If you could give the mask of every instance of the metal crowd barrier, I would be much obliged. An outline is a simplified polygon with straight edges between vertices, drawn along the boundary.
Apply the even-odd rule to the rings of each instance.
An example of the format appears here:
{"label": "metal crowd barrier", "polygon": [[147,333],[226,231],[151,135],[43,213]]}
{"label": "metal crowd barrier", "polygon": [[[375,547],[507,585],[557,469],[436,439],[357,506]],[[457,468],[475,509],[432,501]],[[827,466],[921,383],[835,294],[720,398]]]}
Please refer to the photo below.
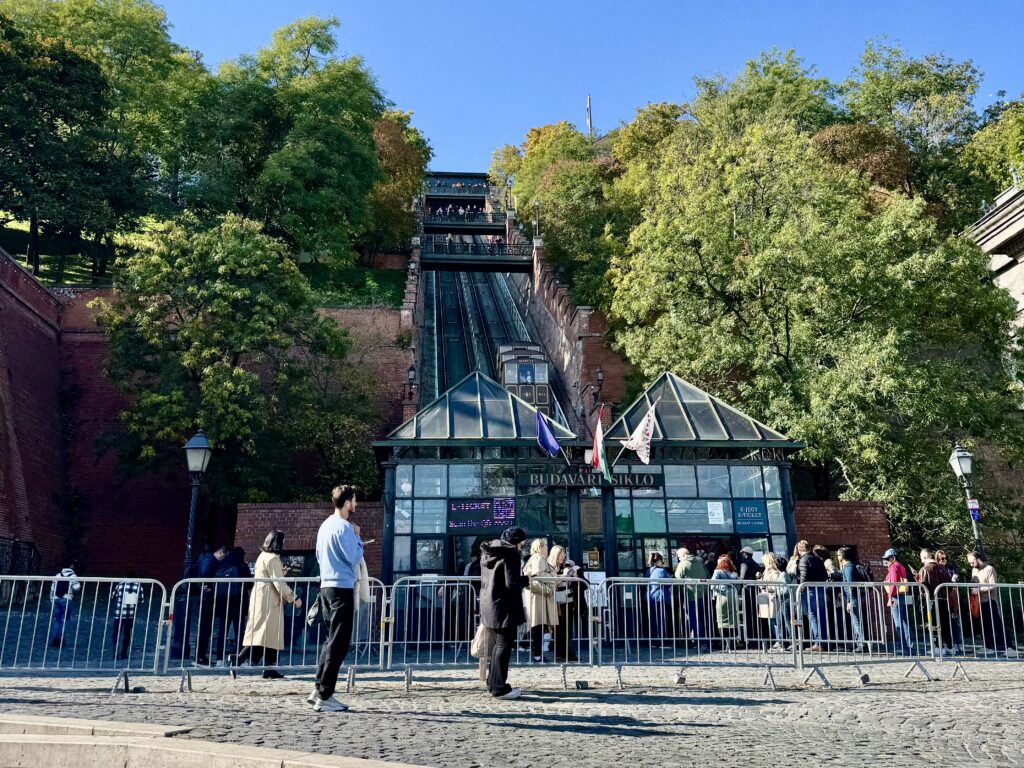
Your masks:
{"label": "metal crowd barrier", "polygon": [[162,583],[151,579],[74,577],[2,576],[0,580],[0,626],[3,630],[0,646],[0,671],[67,672],[116,672],[119,677],[115,687],[123,680],[127,690],[128,674],[160,672],[160,653],[166,592]]}
{"label": "metal crowd barrier", "polygon": [[[164,672],[175,670],[181,674],[181,688],[190,687],[193,672],[221,669],[235,674],[258,669],[266,676],[276,676],[285,671],[309,671],[315,669],[326,634],[326,626],[319,616],[311,624],[306,619],[310,608],[319,601],[320,579],[315,577],[277,579],[230,578],[188,579],[178,582],[172,590],[168,621],[171,640],[166,647]],[[385,659],[382,628],[387,602],[387,591],[378,579],[370,579],[370,602],[357,602],[353,618],[352,645],[346,660],[349,687],[353,685],[356,668],[382,669]]]}
{"label": "metal crowd barrier", "polygon": [[[792,641],[796,587],[780,582],[725,580],[692,580],[633,578],[610,578],[602,584],[606,604],[603,608],[603,640],[601,662],[616,667],[617,682],[621,687],[621,669],[625,666],[673,666],[682,668],[702,666],[757,667],[765,669],[765,683],[775,685],[771,668],[796,667],[795,647]],[[677,680],[685,680],[682,670]]]}
{"label": "metal crowd barrier", "polygon": [[1024,640],[1024,584],[1001,584],[951,583],[938,586],[932,598],[932,611],[933,640],[936,658],[956,664],[954,675],[958,673],[969,679],[962,661],[1017,661],[1020,657],[1020,649]]}
{"label": "metal crowd barrier", "polygon": [[829,666],[853,666],[865,684],[869,678],[862,670],[863,666],[882,663],[910,663],[906,676],[916,669],[930,680],[930,676],[921,662],[934,658],[930,620],[931,604],[926,588],[916,583],[821,582],[801,584],[798,589],[796,631],[799,668],[809,670],[804,683],[816,674],[825,686],[830,685],[822,669]]}
{"label": "metal crowd barrier", "polygon": [[[560,667],[563,685],[572,665],[612,666],[620,688],[624,666],[677,666],[681,683],[687,666],[764,668],[766,683],[774,687],[773,668],[807,669],[806,683],[816,673],[826,687],[825,668],[853,667],[867,683],[862,667],[882,663],[910,663],[906,676],[916,669],[931,679],[922,662],[933,659],[957,665],[953,673],[968,677],[962,661],[1017,661],[1024,636],[1024,584],[943,584],[932,593],[918,583],[807,583],[798,585],[762,581],[611,578],[594,587],[583,578],[534,577],[522,596],[528,619],[520,628],[511,663],[518,667]],[[307,623],[308,609],[319,600],[318,578],[183,580],[173,587],[168,602],[165,587],[154,579],[0,576],[0,672],[115,672],[127,691],[129,673],[180,674],[182,690],[195,672],[312,671],[327,633],[321,618]],[[390,588],[371,578],[370,601],[358,604],[353,620],[352,645],[346,663],[350,690],[357,670],[405,670],[407,688],[416,668],[453,669],[476,667],[483,679],[489,659],[471,657],[470,648],[480,620],[479,578],[427,576],[401,578]],[[245,634],[255,617],[280,625],[280,648],[264,649],[279,643]],[[285,594],[302,599],[301,609]]]}

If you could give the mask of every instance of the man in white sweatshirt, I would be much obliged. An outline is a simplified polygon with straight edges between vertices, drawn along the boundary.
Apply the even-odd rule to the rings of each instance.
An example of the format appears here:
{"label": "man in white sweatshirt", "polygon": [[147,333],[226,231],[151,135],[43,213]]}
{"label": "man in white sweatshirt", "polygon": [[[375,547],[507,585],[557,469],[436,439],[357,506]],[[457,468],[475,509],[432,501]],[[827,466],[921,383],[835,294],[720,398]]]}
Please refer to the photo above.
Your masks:
{"label": "man in white sweatshirt", "polygon": [[331,492],[335,512],[321,524],[317,537],[316,552],[321,574],[320,604],[323,621],[328,625],[328,633],[319,657],[315,680],[316,687],[308,699],[316,712],[344,712],[349,708],[334,698],[339,670],[349,650],[356,596],[355,591],[359,565],[363,557],[363,547],[358,526],[349,522],[349,517],[356,508],[356,490],[354,486],[340,485]]}

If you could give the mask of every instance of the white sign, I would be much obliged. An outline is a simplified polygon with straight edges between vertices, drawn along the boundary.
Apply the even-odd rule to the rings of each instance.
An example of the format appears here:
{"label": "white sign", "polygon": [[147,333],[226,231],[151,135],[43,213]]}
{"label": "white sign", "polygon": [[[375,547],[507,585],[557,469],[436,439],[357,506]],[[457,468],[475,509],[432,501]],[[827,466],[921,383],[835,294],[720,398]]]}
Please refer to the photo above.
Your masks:
{"label": "white sign", "polygon": [[724,510],[724,503],[720,501],[711,501],[707,503],[708,521],[709,525],[725,525]]}
{"label": "white sign", "polygon": [[591,606],[596,607],[605,607],[604,596],[605,592],[601,589],[601,585],[606,577],[606,572],[600,571],[588,571],[585,575],[589,583],[588,594],[588,601]]}
{"label": "white sign", "polygon": [[967,506],[969,510],[980,510],[979,500],[972,498],[967,498]]}

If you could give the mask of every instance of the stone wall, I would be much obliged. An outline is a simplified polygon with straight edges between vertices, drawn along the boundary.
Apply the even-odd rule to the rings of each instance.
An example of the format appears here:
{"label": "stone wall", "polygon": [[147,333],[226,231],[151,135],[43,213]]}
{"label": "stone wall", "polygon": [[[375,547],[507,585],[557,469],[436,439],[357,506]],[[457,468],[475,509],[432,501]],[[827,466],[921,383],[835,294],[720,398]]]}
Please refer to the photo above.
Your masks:
{"label": "stone wall", "polygon": [[884,505],[878,502],[842,501],[797,501],[795,505],[795,520],[798,539],[805,539],[812,545],[821,544],[833,551],[841,545],[852,545],[857,547],[861,562],[869,566],[874,577],[879,580],[885,576],[885,567],[881,559],[882,554],[892,546]]}
{"label": "stone wall", "polygon": [[[59,341],[60,305],[54,296],[40,285],[7,254],[0,249],[0,538],[6,539],[3,549],[9,551],[15,541],[34,545],[40,554],[43,572],[55,572],[65,554],[63,450],[62,395],[58,355]],[[18,568],[18,563],[0,563],[0,573]]]}
{"label": "stone wall", "polygon": [[[236,545],[245,548],[247,559],[253,560],[269,530],[278,529],[285,532],[285,552],[315,552],[317,530],[325,518],[334,511],[329,503],[283,503],[279,504],[239,504],[234,539]],[[350,520],[360,526],[362,541],[367,542],[364,546],[364,556],[370,576],[378,579],[381,573],[384,511],[382,502],[360,502]]]}

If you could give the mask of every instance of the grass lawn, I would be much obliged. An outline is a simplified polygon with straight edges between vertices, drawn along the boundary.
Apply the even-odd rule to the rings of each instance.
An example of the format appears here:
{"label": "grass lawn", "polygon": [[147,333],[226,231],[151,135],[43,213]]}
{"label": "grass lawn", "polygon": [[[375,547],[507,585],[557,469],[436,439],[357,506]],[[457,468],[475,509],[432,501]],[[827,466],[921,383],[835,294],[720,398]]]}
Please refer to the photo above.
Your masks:
{"label": "grass lawn", "polygon": [[322,305],[326,307],[373,306],[399,307],[403,299],[406,280],[406,271],[399,269],[375,269],[358,265],[342,266],[318,263],[302,264],[300,268],[320,297]]}
{"label": "grass lawn", "polygon": [[[38,277],[41,282],[48,284],[94,285],[107,285],[111,283],[109,265],[107,275],[94,281],[91,274],[91,258],[82,252],[82,241],[53,238],[42,236],[40,242],[40,273]],[[28,223],[14,222],[0,228],[0,246],[19,262],[25,269],[29,268],[25,260],[28,244]],[[63,275],[56,274],[61,250],[67,252]]]}

